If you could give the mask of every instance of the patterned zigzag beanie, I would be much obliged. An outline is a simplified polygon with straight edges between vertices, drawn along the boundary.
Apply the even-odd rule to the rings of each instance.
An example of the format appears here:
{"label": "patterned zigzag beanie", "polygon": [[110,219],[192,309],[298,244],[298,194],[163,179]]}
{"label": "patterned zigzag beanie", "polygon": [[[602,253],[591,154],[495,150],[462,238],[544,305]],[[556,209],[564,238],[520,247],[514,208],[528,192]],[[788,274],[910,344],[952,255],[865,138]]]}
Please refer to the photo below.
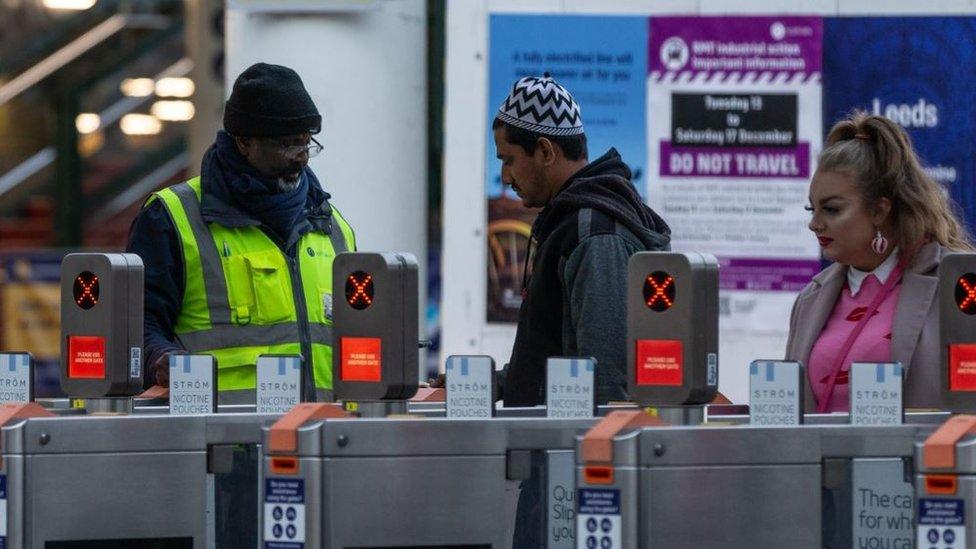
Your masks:
{"label": "patterned zigzag beanie", "polygon": [[583,123],[579,106],[567,90],[552,79],[548,72],[541,77],[524,77],[517,81],[496,116],[501,121],[516,127],[541,134],[553,136],[563,136],[578,135],[584,133]]}

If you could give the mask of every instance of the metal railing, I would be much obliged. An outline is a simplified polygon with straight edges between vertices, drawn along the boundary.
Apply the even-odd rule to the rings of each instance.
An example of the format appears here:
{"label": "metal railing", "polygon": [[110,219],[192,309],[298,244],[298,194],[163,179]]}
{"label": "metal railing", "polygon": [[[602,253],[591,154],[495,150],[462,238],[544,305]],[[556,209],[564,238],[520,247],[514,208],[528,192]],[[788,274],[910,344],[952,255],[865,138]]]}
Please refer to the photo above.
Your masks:
{"label": "metal railing", "polygon": [[111,17],[60,49],[0,87],[0,106],[5,104],[108,39],[123,29],[131,28],[160,29],[166,28],[170,23],[170,17],[150,14],[119,14]]}
{"label": "metal railing", "polygon": [[[155,14],[120,14],[109,17],[0,87],[0,107],[44,83],[57,82],[56,87],[45,86],[41,96],[56,112],[56,136],[54,142],[33,153],[6,173],[0,173],[0,195],[5,213],[12,214],[29,198],[50,195],[54,206],[55,241],[61,245],[80,246],[87,230],[97,229],[183,170],[189,162],[184,138],[170,134],[148,148],[145,141],[131,149],[120,149],[118,139],[117,124],[128,114],[142,110],[155,96],[118,97],[118,80],[128,73],[151,75],[153,80],[187,76],[193,68],[193,61],[182,54],[182,21],[177,17]],[[75,123],[83,104],[88,112],[97,112],[99,135],[84,141]],[[99,161],[93,155],[103,150],[103,144],[110,144]],[[82,158],[81,146],[89,147]],[[43,175],[53,168],[52,178]],[[114,175],[122,167],[123,173]]]}
{"label": "metal railing", "polygon": [[[28,158],[0,177],[0,200],[7,193],[11,191],[44,169],[54,164],[57,158],[57,151],[55,146],[48,146]],[[140,107],[152,97],[124,97],[99,113],[100,126],[104,127],[115,123],[125,115]],[[193,67],[193,62],[188,58],[183,58],[154,76],[156,80],[167,77],[180,77],[188,75]]]}

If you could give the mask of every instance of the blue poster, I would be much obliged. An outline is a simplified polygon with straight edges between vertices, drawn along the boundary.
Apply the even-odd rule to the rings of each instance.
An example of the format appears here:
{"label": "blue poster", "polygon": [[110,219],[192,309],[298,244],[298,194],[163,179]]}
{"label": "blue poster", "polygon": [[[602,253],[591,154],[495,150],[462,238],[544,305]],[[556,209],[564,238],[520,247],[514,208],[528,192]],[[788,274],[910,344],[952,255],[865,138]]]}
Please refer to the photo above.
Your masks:
{"label": "blue poster", "polygon": [[930,175],[948,188],[951,195],[961,207],[970,230],[976,229],[976,104],[973,93],[976,82],[976,17],[908,17],[902,18],[831,18],[825,20],[823,78],[823,125],[825,134],[836,121],[855,108],[891,118],[907,129]]}
{"label": "blue poster", "polygon": [[647,158],[645,119],[648,23],[646,17],[551,15],[495,15],[490,17],[489,64],[487,180],[489,197],[501,196],[500,165],[496,160],[490,127],[499,106],[505,99],[517,79],[526,76],[538,76],[547,71],[572,94],[581,108],[590,159],[598,158],[612,146],[616,148],[635,174],[633,182],[643,192]]}
{"label": "blue poster", "polygon": [[594,160],[614,146],[633,172],[632,180],[639,192],[645,193],[647,172],[646,121],[646,95],[648,22],[647,17],[495,14],[490,17],[489,28],[487,131],[485,174],[487,205],[487,322],[516,322],[520,305],[523,268],[531,226],[537,211],[525,208],[512,190],[502,186],[491,127],[495,114],[518,78],[547,72],[573,95],[580,107],[588,144],[589,159]]}

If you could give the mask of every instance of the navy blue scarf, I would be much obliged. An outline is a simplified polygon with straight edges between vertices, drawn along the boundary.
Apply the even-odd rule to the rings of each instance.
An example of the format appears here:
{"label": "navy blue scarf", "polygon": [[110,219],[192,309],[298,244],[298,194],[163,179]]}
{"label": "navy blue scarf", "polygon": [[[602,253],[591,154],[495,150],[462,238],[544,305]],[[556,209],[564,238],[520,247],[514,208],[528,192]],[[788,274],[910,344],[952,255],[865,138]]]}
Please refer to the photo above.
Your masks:
{"label": "navy blue scarf", "polygon": [[[277,179],[262,176],[239,152],[232,136],[222,129],[218,133],[216,141],[205,154],[202,164],[202,177],[205,182],[205,191],[219,200],[248,215],[256,221],[269,228],[284,241],[288,241],[292,231],[307,213],[318,209],[329,196],[322,189],[312,170],[306,166],[303,170],[299,186],[292,192],[279,192]],[[215,220],[231,226],[238,226],[242,224],[240,219],[220,219],[220,212],[215,212]],[[213,214],[209,209],[204,202],[204,209]]]}

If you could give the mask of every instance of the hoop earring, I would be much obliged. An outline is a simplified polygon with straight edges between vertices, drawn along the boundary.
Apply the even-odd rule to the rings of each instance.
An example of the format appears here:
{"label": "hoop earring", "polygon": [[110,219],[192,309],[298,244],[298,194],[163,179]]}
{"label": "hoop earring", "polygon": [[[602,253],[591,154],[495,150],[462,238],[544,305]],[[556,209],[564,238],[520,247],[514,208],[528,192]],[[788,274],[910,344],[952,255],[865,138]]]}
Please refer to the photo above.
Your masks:
{"label": "hoop earring", "polygon": [[883,255],[887,251],[889,243],[887,238],[884,237],[879,229],[877,229],[875,238],[872,241],[871,245],[874,252],[879,255]]}

